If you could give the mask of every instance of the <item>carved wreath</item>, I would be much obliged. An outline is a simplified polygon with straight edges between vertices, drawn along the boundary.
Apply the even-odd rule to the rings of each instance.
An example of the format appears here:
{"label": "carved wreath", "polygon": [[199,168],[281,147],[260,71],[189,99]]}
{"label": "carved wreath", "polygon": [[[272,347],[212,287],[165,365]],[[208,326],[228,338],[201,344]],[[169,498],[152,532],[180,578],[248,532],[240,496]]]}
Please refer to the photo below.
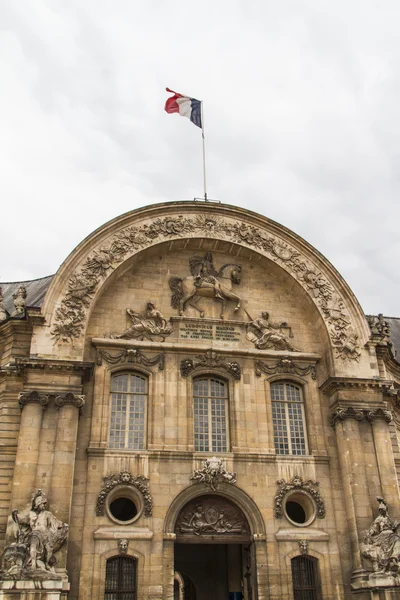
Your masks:
{"label": "carved wreath", "polygon": [[96,249],[88,256],[80,269],[71,276],[68,282],[68,289],[57,311],[52,335],[56,342],[70,343],[81,336],[88,307],[99,284],[131,253],[142,249],[150,245],[156,240],[162,240],[194,233],[221,235],[234,242],[245,244],[251,248],[262,250],[273,260],[284,267],[295,277],[320,308],[327,325],[337,356],[344,360],[359,360],[360,353],[357,335],[352,328],[349,316],[343,300],[336,291],[331,283],[298,251],[269,234],[264,230],[239,221],[233,222],[211,215],[197,215],[193,217],[167,217],[156,219],[149,224],[127,227],[114,235],[108,245]]}
{"label": "carved wreath", "polygon": [[325,508],[323,499],[322,499],[318,490],[319,486],[319,482],[314,482],[311,480],[305,481],[297,475],[292,477],[291,482],[287,482],[283,479],[277,481],[277,485],[279,486],[275,499],[275,517],[280,519],[283,515],[283,499],[289,491],[296,490],[304,491],[311,495],[315,502],[317,507],[317,517],[321,519],[325,517]]}
{"label": "carved wreath", "polygon": [[109,493],[117,486],[122,484],[122,485],[136,488],[142,495],[144,503],[144,513],[146,517],[152,516],[153,504],[153,500],[149,488],[149,479],[141,475],[135,477],[128,471],[122,471],[118,474],[114,474],[103,477],[104,484],[97,498],[96,507],[96,516],[103,516],[105,513],[105,509],[106,499]]}

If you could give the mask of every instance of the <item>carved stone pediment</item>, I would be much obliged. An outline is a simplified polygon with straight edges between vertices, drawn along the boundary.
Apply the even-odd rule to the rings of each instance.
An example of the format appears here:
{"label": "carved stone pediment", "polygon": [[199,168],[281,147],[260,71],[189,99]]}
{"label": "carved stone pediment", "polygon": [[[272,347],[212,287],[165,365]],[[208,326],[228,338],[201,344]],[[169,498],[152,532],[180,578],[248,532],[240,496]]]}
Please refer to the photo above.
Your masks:
{"label": "carved stone pediment", "polygon": [[239,381],[241,378],[241,365],[236,361],[232,361],[225,357],[210,349],[205,354],[197,355],[192,359],[192,358],[185,359],[181,361],[180,366],[181,375],[184,377],[188,377],[194,370],[201,368],[206,368],[213,369],[217,368],[225,370],[230,375]]}
{"label": "carved stone pediment", "polygon": [[176,536],[216,536],[249,535],[249,527],[246,518],[240,509],[230,501],[225,498],[210,495],[197,498],[188,503],[181,511],[176,522],[175,530]]}

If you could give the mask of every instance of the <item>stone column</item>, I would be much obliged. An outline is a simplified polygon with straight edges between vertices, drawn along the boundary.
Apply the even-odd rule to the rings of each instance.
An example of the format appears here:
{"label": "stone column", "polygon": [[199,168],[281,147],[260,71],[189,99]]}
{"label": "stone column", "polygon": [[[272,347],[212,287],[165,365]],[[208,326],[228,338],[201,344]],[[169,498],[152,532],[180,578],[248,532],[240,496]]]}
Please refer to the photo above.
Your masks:
{"label": "stone column", "polygon": [[[71,393],[56,396],[55,403],[58,409],[58,416],[56,437],[54,451],[54,455],[53,472],[51,484],[51,499],[52,509],[56,517],[67,524],[70,524],[71,505],[74,473],[75,465],[76,445],[79,414],[84,405],[84,396]],[[68,538],[67,541],[63,546],[58,554],[58,566],[65,569],[66,561]]]}
{"label": "stone column", "polygon": [[330,416],[331,425],[335,428],[344,495],[346,516],[351,546],[353,566],[353,572],[363,568],[360,550],[361,532],[368,528],[372,519],[372,513],[369,496],[368,485],[363,457],[363,451],[360,434],[359,423],[364,417],[364,411],[350,407],[336,409]]}
{"label": "stone column", "polygon": [[371,422],[379,472],[382,495],[392,511],[398,514],[400,507],[400,503],[399,488],[393,454],[393,450],[390,436],[389,425],[392,419],[391,412],[380,408],[367,412],[367,419]]}
{"label": "stone column", "polygon": [[15,465],[11,498],[11,508],[21,511],[27,504],[30,500],[35,488],[36,469],[38,460],[43,411],[46,407],[49,401],[49,396],[35,391],[30,392],[22,392],[19,396],[19,404],[22,411]]}

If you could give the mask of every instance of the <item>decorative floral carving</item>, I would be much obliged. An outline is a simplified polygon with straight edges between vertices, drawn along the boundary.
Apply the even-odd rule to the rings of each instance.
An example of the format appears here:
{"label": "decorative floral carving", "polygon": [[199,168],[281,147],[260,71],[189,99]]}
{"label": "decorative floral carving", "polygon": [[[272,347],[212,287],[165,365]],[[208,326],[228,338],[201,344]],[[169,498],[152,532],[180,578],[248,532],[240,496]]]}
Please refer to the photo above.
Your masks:
{"label": "decorative floral carving", "polygon": [[108,494],[118,485],[130,486],[135,488],[140,491],[143,497],[144,505],[144,513],[146,517],[152,516],[153,504],[153,500],[149,488],[149,479],[141,475],[134,476],[128,471],[122,471],[118,474],[113,474],[103,477],[103,486],[98,496],[96,504],[96,516],[103,516],[105,513],[105,504]]}
{"label": "decorative floral carving", "polygon": [[172,330],[172,327],[163,316],[160,311],[157,310],[153,302],[147,302],[145,310],[139,313],[127,308],[127,313],[131,319],[132,325],[120,334],[114,334],[105,337],[110,337],[114,339],[135,339],[140,340],[147,339],[151,341],[155,338],[160,337],[164,341],[167,336],[171,334]]}
{"label": "decorative floral carving", "polygon": [[71,342],[80,336],[83,329],[86,309],[85,302],[96,290],[102,280],[124,260],[133,253],[150,245],[154,242],[191,233],[200,233],[204,235],[218,235],[234,242],[247,244],[250,248],[261,250],[273,260],[290,272],[311,296],[321,310],[335,346],[337,356],[345,360],[358,360],[359,354],[357,337],[350,327],[350,319],[343,301],[335,291],[331,283],[299,252],[261,229],[239,221],[233,222],[213,215],[204,214],[191,217],[167,217],[156,219],[150,224],[128,227],[115,234],[111,239],[107,248],[103,247],[93,251],[87,258],[80,269],[72,277],[72,288],[76,287],[73,278],[84,277],[88,287],[83,299],[78,297],[74,290],[69,287],[60,307],[56,312],[56,323],[51,332],[56,342]]}
{"label": "decorative floral carving", "polygon": [[129,541],[128,539],[124,538],[118,540],[118,550],[120,555],[126,555],[128,551]]}
{"label": "decorative floral carving", "polygon": [[315,502],[317,507],[317,517],[321,519],[325,517],[325,506],[318,489],[319,487],[319,482],[313,482],[312,480],[304,481],[300,476],[296,475],[288,482],[283,479],[277,481],[277,485],[279,486],[275,499],[275,517],[280,519],[283,515],[283,500],[287,493],[293,490],[299,490],[304,491],[311,495]]}
{"label": "decorative floral carving", "polygon": [[55,400],[55,404],[58,410],[66,404],[70,404],[75,406],[79,409],[79,413],[82,414],[83,408],[85,404],[85,395],[77,395],[70,392],[65,394],[56,396]]}
{"label": "decorative floral carving", "polygon": [[192,501],[184,507],[178,517],[175,528],[176,534],[186,534],[199,536],[206,535],[229,535],[248,534],[248,525],[246,519],[239,508],[224,498],[210,496],[200,500],[196,499]]}
{"label": "decorative floral carving", "polygon": [[37,392],[36,390],[31,392],[21,392],[18,398],[20,409],[22,410],[26,404],[31,403],[39,403],[44,409],[47,405],[49,401],[50,397],[49,395]]}
{"label": "decorative floral carving", "polygon": [[116,354],[111,354],[104,350],[98,350],[97,355],[97,365],[102,365],[103,359],[109,364],[128,363],[132,363],[147,366],[154,366],[158,364],[159,370],[163,370],[165,365],[165,354],[159,354],[152,358],[148,358],[137,348],[129,349],[125,349]]}
{"label": "decorative floral carving", "polygon": [[299,540],[298,543],[301,555],[307,555],[308,553],[309,541],[307,540]]}
{"label": "decorative floral carving", "polygon": [[47,508],[47,498],[40,488],[33,496],[30,509],[26,510],[21,513],[16,510],[12,510],[12,518],[17,527],[16,540],[5,547],[2,558],[3,570],[0,574],[0,579],[37,580],[55,580],[63,578],[61,574],[56,573],[55,569],[56,559],[54,555],[66,540],[68,533],[68,526],[56,518]]}
{"label": "decorative floral carving", "polygon": [[262,372],[268,375],[272,375],[280,373],[293,374],[301,376],[305,376],[311,374],[312,379],[315,380],[316,378],[316,368],[314,364],[310,364],[304,367],[302,367],[293,362],[290,358],[280,358],[275,364],[270,366],[260,361],[255,361],[256,376],[261,376]]}
{"label": "decorative floral carving", "polygon": [[392,415],[390,411],[380,408],[372,409],[374,410],[357,408],[349,406],[350,407],[338,407],[331,413],[329,418],[331,426],[334,427],[340,421],[350,418],[360,421],[365,418],[371,422],[377,419],[382,419],[389,423],[392,419]]}
{"label": "decorative floral carving", "polygon": [[204,355],[196,355],[194,359],[183,359],[180,364],[181,375],[184,377],[188,377],[191,372],[199,368],[211,368],[209,369],[218,368],[223,369],[236,379],[240,381],[241,375],[241,368],[238,362],[234,361],[230,361],[219,355],[214,351],[210,349]]}
{"label": "decorative floral carving", "polygon": [[400,574],[400,536],[398,532],[399,521],[394,521],[390,518],[386,501],[382,497],[377,497],[379,514],[370,527],[364,534],[364,541],[360,546],[362,556],[372,562],[373,572],[370,576],[374,577],[379,574],[397,576]]}
{"label": "decorative floral carving", "polygon": [[189,478],[197,483],[203,483],[214,491],[218,489],[220,483],[236,484],[236,473],[233,473],[226,471],[223,461],[214,456],[210,459],[206,459],[203,463],[203,469],[195,470],[193,475]]}
{"label": "decorative floral carving", "polygon": [[291,333],[291,331],[286,322],[274,322],[270,320],[269,313],[265,311],[262,313],[261,317],[251,321],[247,326],[246,338],[250,341],[254,343],[255,347],[259,349],[268,349],[272,348],[278,350],[298,351],[291,343],[287,335],[281,329],[288,329]]}
{"label": "decorative floral carving", "polygon": [[23,315],[25,314],[25,310],[27,294],[26,288],[22,285],[20,285],[16,293],[12,295],[14,303],[15,309],[14,315]]}

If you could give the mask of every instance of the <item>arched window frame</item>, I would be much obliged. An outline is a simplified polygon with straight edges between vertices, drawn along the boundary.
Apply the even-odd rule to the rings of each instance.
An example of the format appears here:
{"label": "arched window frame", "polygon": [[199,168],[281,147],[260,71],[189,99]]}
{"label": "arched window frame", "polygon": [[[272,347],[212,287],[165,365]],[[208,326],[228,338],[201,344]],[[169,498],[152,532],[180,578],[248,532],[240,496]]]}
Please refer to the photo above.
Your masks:
{"label": "arched window frame", "polygon": [[302,555],[297,555],[291,558],[291,569],[293,593],[294,600],[322,600],[321,579],[319,560],[315,557],[308,554],[304,554]]}
{"label": "arched window frame", "polygon": [[[107,558],[105,565],[105,575],[104,598],[106,600],[138,600],[138,560],[136,557],[126,554],[120,555],[122,554],[115,555],[115,554]],[[122,567],[123,563],[128,564],[128,560],[134,567],[134,585],[132,589],[127,588],[125,589],[120,576],[123,575],[123,569]],[[110,561],[115,561],[118,565],[118,581],[116,582],[116,586],[111,586],[107,579],[107,564]]]}
{"label": "arched window frame", "polygon": [[[282,375],[272,377],[268,379],[268,396],[272,429],[272,440],[277,456],[306,456],[310,454],[309,446],[308,425],[307,412],[306,408],[307,386],[305,381],[299,377],[283,377]],[[290,385],[300,388],[301,402],[291,401],[287,397],[286,390],[283,402],[285,405],[285,422],[288,433],[288,452],[278,452],[276,440],[276,433],[277,427],[276,418],[274,414],[274,402],[279,402],[273,399],[273,393],[272,386],[277,384]],[[291,422],[289,408],[289,404],[301,405],[301,409],[304,445],[304,452],[293,452],[293,443],[290,434],[290,424]]]}
{"label": "arched window frame", "polygon": [[[109,408],[108,431],[108,448],[111,450],[138,452],[146,450],[148,442],[149,400],[151,385],[150,377],[151,372],[143,369],[137,368],[129,370],[119,368],[121,369],[114,369],[109,371]],[[111,434],[113,403],[113,380],[118,377],[124,375],[132,376],[137,376],[145,380],[146,389],[144,405],[144,414],[143,423],[144,427],[143,434],[143,442],[140,447],[129,447],[129,427],[125,431],[125,442],[124,447],[116,447],[111,444]],[[129,411],[127,408],[126,415],[126,423],[129,423]],[[127,395],[134,396],[135,394],[128,393]],[[129,403],[132,401],[129,397]]]}
{"label": "arched window frame", "polygon": [[[207,453],[220,454],[231,452],[232,441],[231,422],[232,414],[233,382],[223,374],[215,370],[212,371],[199,369],[189,380],[188,398],[191,398],[192,414],[193,416],[191,430],[189,438],[192,442],[193,446],[193,451],[203,454]],[[195,403],[195,382],[202,379],[214,379],[219,381],[225,385],[226,392],[225,401],[225,413],[226,435],[226,449],[222,450],[212,449],[212,445],[206,450],[201,450],[196,448],[195,429],[196,424]],[[209,431],[209,441],[211,440],[212,434],[211,428]],[[212,415],[209,414],[209,423],[211,423]]]}

